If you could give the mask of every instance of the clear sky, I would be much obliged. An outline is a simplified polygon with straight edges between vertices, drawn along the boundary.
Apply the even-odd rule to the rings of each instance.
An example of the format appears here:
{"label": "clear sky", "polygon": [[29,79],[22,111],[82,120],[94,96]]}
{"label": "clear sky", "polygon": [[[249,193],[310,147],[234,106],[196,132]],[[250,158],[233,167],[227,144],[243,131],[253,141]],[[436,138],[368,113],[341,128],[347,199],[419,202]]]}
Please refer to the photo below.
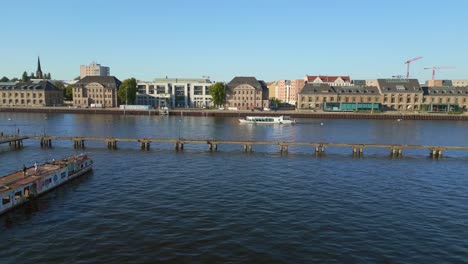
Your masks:
{"label": "clear sky", "polygon": [[353,1],[341,0],[316,1],[312,0],[234,0],[170,0],[164,1],[152,0],[45,0],[41,1],[31,0],[14,1],[8,0],[1,3],[0,27],[2,35],[0,39],[0,76],[21,77],[23,71],[35,72],[37,56],[41,56],[42,71],[51,73],[54,79],[72,79],[79,75],[79,66],[95,61],[111,68],[111,74],[122,80],[131,77],[149,81],[157,77],[194,77],[209,76],[216,81],[229,81],[235,76],[253,76],[266,81],[301,78],[305,75],[349,75],[354,79],[385,78],[406,73],[405,60],[419,56],[425,57],[411,64],[411,75],[421,81],[431,79],[431,71],[422,68],[434,66],[455,66],[455,69],[438,70],[435,77],[441,79],[468,79],[468,1],[460,0],[395,0],[389,1],[357,0]]}

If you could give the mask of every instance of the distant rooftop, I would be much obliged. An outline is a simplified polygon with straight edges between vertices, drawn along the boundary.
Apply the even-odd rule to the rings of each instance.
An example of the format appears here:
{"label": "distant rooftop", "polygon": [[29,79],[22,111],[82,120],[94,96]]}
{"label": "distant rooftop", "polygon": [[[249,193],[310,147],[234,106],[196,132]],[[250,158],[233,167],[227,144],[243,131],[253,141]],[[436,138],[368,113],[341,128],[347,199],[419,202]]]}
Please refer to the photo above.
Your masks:
{"label": "distant rooftop", "polygon": [[167,83],[165,82],[174,83],[211,83],[211,81],[207,78],[157,78],[153,80],[155,81],[153,82],[160,83]]}

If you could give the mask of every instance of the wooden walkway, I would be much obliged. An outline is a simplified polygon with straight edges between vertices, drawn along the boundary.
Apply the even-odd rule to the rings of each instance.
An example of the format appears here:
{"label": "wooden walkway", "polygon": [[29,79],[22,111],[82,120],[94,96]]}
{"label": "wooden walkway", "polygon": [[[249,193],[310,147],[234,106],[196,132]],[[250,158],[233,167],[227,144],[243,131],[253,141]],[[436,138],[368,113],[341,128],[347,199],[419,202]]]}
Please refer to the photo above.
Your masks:
{"label": "wooden walkway", "polygon": [[91,137],[57,136],[24,136],[20,137],[11,137],[0,142],[1,143],[10,142],[16,142],[15,146],[21,148],[23,145],[22,141],[26,139],[39,140],[41,147],[52,147],[52,141],[72,141],[75,149],[84,149],[86,141],[93,141],[104,142],[108,149],[117,149],[118,142],[132,142],[139,143],[142,150],[149,150],[152,143],[168,143],[174,145],[175,150],[183,150],[185,144],[207,144],[209,151],[217,151],[219,145],[237,145],[242,147],[244,152],[252,152],[255,146],[264,145],[277,146],[280,152],[288,152],[289,147],[298,147],[300,146],[312,148],[313,152],[317,154],[324,154],[327,148],[350,148],[353,155],[362,156],[365,149],[388,149],[391,155],[397,157],[402,155],[404,150],[411,149],[425,149],[429,151],[429,155],[433,157],[441,157],[443,152],[452,150],[461,151],[468,151],[468,146],[441,146],[419,145],[383,144],[336,143],[316,142],[298,142],[276,141],[225,140],[205,139],[170,139],[148,138],[113,138]]}
{"label": "wooden walkway", "polygon": [[5,144],[7,143],[14,148],[22,148],[23,146],[23,140],[28,139],[28,137],[26,136],[18,136],[4,135],[3,133],[1,134],[0,135],[0,144]]}

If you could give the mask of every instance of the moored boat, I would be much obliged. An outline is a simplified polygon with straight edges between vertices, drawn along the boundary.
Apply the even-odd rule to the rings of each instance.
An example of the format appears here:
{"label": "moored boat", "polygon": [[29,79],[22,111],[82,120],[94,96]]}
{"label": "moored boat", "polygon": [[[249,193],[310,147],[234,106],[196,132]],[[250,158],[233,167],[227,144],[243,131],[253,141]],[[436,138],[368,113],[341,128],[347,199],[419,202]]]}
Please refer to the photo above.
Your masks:
{"label": "moored boat", "polygon": [[293,119],[292,119],[288,116],[280,116],[276,117],[268,116],[246,116],[246,118],[244,119],[239,119],[240,123],[253,124],[295,124],[297,120]]}
{"label": "moored boat", "polygon": [[36,166],[24,167],[23,171],[17,171],[4,176],[0,178],[0,214],[18,206],[44,193],[57,187],[62,184],[91,170],[93,162],[87,155],[82,154],[78,156],[72,156],[62,159],[49,162]]}

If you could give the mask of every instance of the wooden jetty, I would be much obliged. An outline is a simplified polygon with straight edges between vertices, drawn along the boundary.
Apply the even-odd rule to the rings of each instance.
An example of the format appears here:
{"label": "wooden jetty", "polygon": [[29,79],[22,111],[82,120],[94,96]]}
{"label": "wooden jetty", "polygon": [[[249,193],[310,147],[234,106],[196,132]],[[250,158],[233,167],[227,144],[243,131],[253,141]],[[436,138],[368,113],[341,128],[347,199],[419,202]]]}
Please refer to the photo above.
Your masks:
{"label": "wooden jetty", "polygon": [[1,133],[0,134],[0,145],[8,143],[10,146],[16,149],[22,148],[23,146],[23,140],[28,139],[28,137],[26,136],[12,135],[8,135]]}
{"label": "wooden jetty", "polygon": [[365,149],[388,149],[391,157],[401,157],[404,151],[410,149],[424,149],[429,151],[429,155],[436,158],[442,156],[443,152],[452,150],[461,151],[468,151],[468,146],[441,146],[419,145],[383,144],[336,143],[316,142],[299,142],[277,141],[228,140],[202,139],[171,139],[149,138],[114,138],[92,137],[62,136],[43,136],[6,137],[1,143],[14,142],[14,146],[23,147],[22,141],[26,139],[38,140],[41,147],[47,148],[52,147],[52,141],[72,141],[74,149],[84,149],[86,141],[93,141],[104,142],[108,149],[115,150],[117,149],[118,142],[134,142],[139,144],[142,150],[150,150],[150,144],[166,143],[173,144],[176,151],[182,151],[185,144],[206,144],[209,151],[217,151],[219,145],[235,145],[242,146],[244,152],[252,152],[255,146],[265,145],[276,146],[281,153],[287,153],[290,147],[310,147],[313,153],[320,155],[324,154],[327,148],[347,148],[351,149],[351,153],[356,156],[362,156]]}

